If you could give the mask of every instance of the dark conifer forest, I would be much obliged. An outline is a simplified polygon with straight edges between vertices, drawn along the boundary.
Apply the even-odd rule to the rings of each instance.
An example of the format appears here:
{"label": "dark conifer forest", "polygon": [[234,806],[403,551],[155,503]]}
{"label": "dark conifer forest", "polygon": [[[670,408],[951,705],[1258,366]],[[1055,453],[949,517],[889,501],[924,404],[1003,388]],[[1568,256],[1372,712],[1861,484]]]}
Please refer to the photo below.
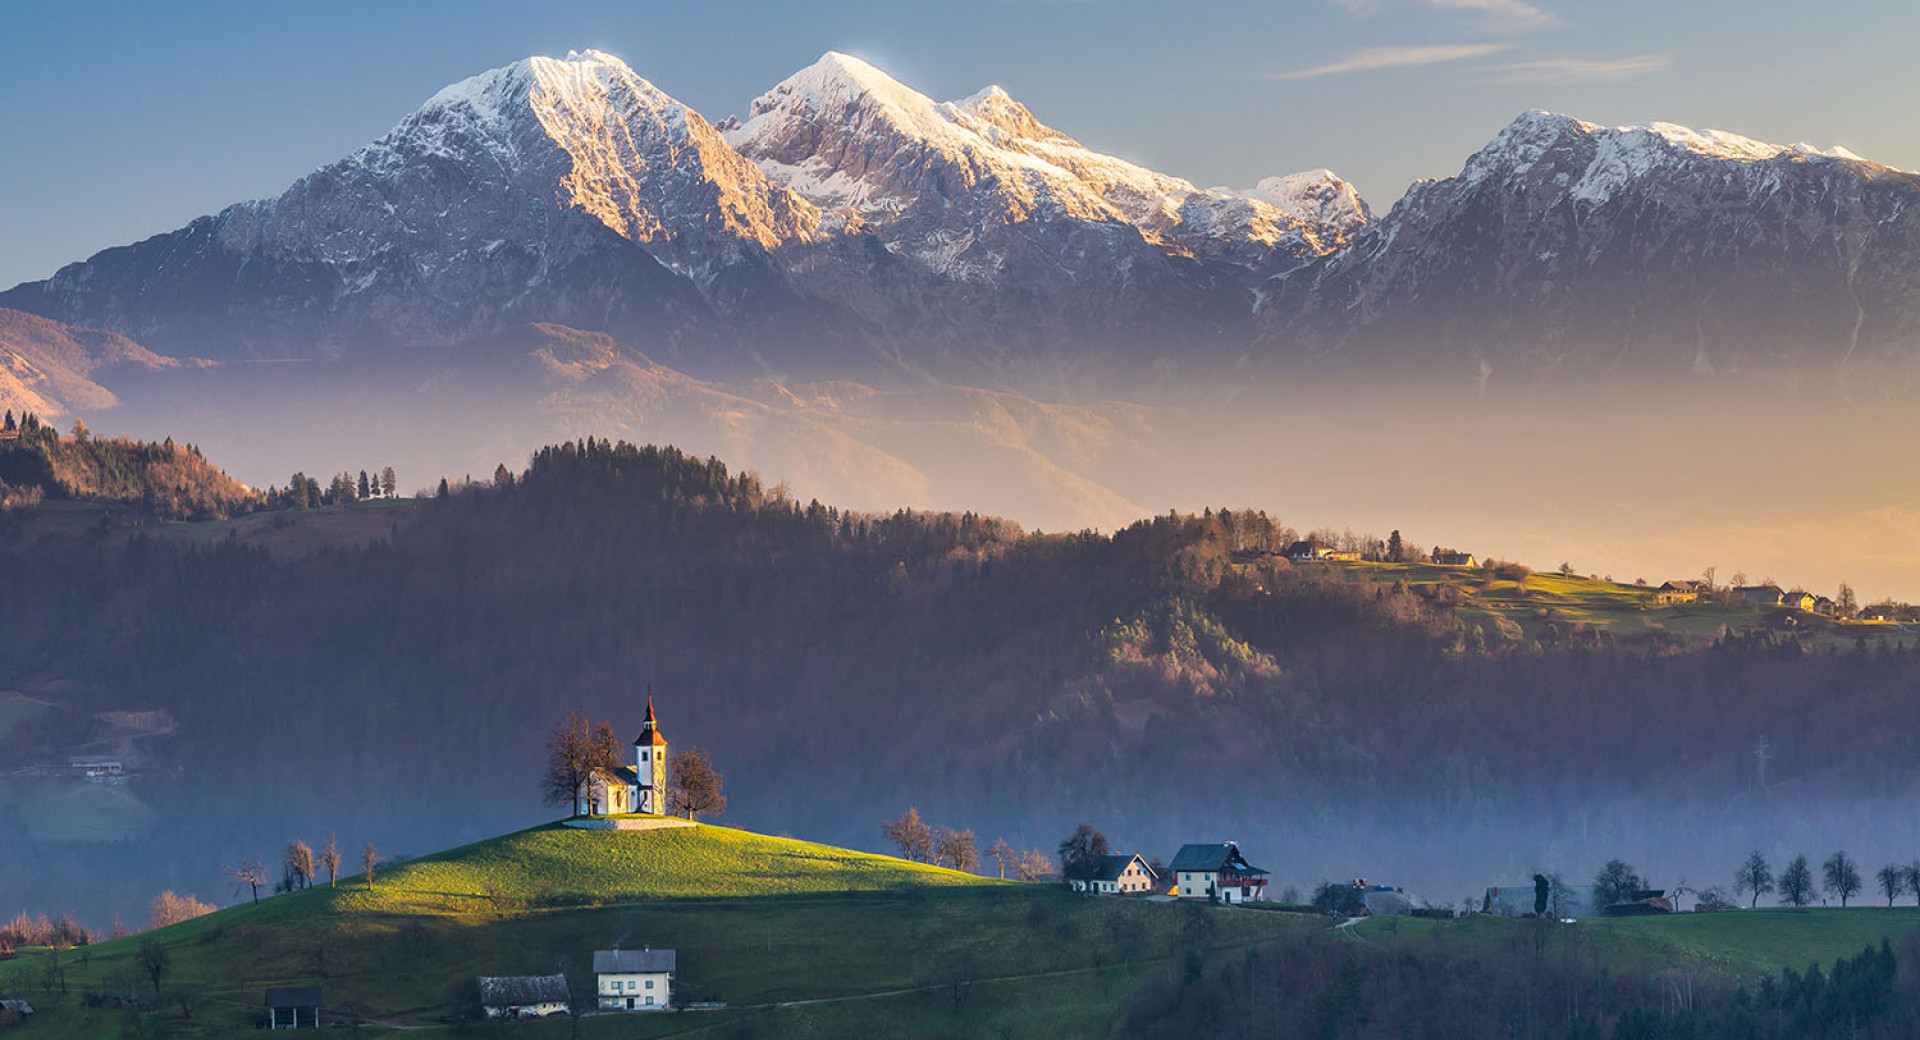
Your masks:
{"label": "dark conifer forest", "polygon": [[[790,497],[714,460],[591,439],[542,450],[526,468],[393,509],[383,538],[278,556],[236,540],[44,533],[0,523],[0,683],[69,708],[22,724],[7,748],[72,746],[97,712],[166,710],[179,726],[143,745],[153,765],[131,790],[155,812],[145,835],[122,844],[56,843],[0,862],[0,898],[42,911],[135,912],[164,887],[224,898],[220,865],[332,832],[403,855],[549,819],[538,795],[543,743],[553,723],[572,710],[637,733],[649,686],[675,747],[704,747],[726,779],[729,823],[877,850],[881,823],[913,804],[932,822],[1042,848],[1088,819],[1124,848],[1164,857],[1182,842],[1234,838],[1280,885],[1370,875],[1449,901],[1539,869],[1583,877],[1618,854],[1662,884],[1727,885],[1747,850],[1818,853],[1844,845],[1871,866],[1920,854],[1911,808],[1920,793],[1920,733],[1910,722],[1920,658],[1907,642],[1838,650],[1786,636],[1731,636],[1691,646],[1568,630],[1547,640],[1502,638],[1406,586],[1288,562],[1274,553],[1294,533],[1260,512],[1163,515],[1112,534],[1039,534],[973,514],[852,515]],[[20,833],[21,804],[0,804],[0,833]]]}

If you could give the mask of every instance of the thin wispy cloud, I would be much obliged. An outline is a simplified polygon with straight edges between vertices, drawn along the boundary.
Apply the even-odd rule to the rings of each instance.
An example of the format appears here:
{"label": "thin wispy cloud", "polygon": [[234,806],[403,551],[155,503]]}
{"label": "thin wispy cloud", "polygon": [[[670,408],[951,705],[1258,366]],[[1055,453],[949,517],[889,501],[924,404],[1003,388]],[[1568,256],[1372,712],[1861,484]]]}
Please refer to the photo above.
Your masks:
{"label": "thin wispy cloud", "polygon": [[1556,24],[1557,18],[1549,12],[1524,0],[1419,0],[1423,5],[1437,10],[1466,12],[1478,16],[1482,27],[1498,31],[1521,32],[1537,30]]}
{"label": "thin wispy cloud", "polygon": [[1657,53],[1611,60],[1569,58],[1547,59],[1517,62],[1494,67],[1492,80],[1503,83],[1591,84],[1625,82],[1663,71],[1671,66],[1674,56],[1670,53]]}
{"label": "thin wispy cloud", "polygon": [[1476,43],[1409,46],[1392,46],[1365,48],[1335,62],[1297,70],[1268,74],[1260,78],[1275,81],[1300,80],[1340,74],[1398,68],[1424,66],[1481,57],[1510,49],[1512,45],[1505,43]]}
{"label": "thin wispy cloud", "polygon": [[1557,24],[1559,19],[1550,12],[1526,0],[1332,0],[1337,6],[1357,16],[1370,16],[1391,8],[1410,8],[1459,13],[1475,16],[1477,28],[1498,32],[1529,32]]}

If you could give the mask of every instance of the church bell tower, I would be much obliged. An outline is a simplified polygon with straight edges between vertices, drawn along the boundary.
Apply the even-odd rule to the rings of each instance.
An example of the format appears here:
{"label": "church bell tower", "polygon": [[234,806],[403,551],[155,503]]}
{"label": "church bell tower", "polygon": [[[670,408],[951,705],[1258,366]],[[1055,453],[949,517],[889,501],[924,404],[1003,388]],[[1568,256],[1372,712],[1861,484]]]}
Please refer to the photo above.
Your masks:
{"label": "church bell tower", "polygon": [[637,782],[636,788],[635,811],[643,813],[666,814],[667,750],[668,744],[657,725],[652,699],[649,693],[646,716],[642,730],[634,742],[636,750],[635,771]]}

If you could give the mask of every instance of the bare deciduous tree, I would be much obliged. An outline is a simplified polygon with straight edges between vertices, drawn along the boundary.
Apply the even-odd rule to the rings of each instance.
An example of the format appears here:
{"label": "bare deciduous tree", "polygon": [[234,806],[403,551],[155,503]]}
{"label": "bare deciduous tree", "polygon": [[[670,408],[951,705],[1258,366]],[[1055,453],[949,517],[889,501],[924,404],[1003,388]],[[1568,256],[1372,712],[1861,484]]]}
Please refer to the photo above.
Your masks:
{"label": "bare deciduous tree", "polygon": [[[155,929],[164,927],[213,912],[217,907],[201,902],[193,895],[180,896],[171,890],[165,890],[151,902],[147,928]],[[126,934],[123,927],[116,923],[120,935]]]}
{"label": "bare deciduous tree", "polygon": [[373,841],[367,841],[363,847],[361,854],[361,861],[365,885],[369,890],[373,887],[375,876],[375,871],[379,861],[379,852]]}
{"label": "bare deciduous tree", "polygon": [[1005,839],[997,839],[988,851],[988,855],[996,864],[998,875],[1001,879],[1006,879],[1008,868],[1017,862],[1017,853]]}
{"label": "bare deciduous tree", "polygon": [[727,800],[723,790],[723,775],[713,767],[709,755],[704,749],[693,747],[671,753],[668,789],[668,808],[670,813],[680,815],[690,820],[700,815],[719,815],[725,812]]}
{"label": "bare deciduous tree", "polygon": [[1895,900],[1907,891],[1906,869],[1898,865],[1889,865],[1882,868],[1878,873],[1879,890],[1886,896],[1889,909],[1893,906]]}
{"label": "bare deciduous tree", "polygon": [[226,868],[226,873],[231,881],[236,895],[243,889],[250,890],[253,903],[258,905],[258,888],[267,883],[267,878],[264,867],[258,859],[248,859],[237,865]]}
{"label": "bare deciduous tree", "polygon": [[929,861],[935,848],[933,832],[930,826],[923,821],[916,807],[910,807],[898,819],[882,823],[883,835],[899,849],[901,857],[916,862]]}
{"label": "bare deciduous tree", "polygon": [[1020,881],[1039,881],[1045,879],[1053,869],[1053,860],[1042,849],[1029,849],[1021,854],[1016,865],[1016,874]]}
{"label": "bare deciduous tree", "polygon": [[976,870],[979,865],[975,834],[970,830],[959,831],[943,827],[938,830],[936,840],[936,857],[939,864],[955,870],[970,872]]}
{"label": "bare deciduous tree", "polygon": [[148,938],[142,940],[139,948],[138,959],[142,969],[152,983],[156,1004],[160,998],[163,977],[170,966],[171,960],[170,951],[166,944],[156,939]]}
{"label": "bare deciduous tree", "polygon": [[1830,895],[1836,895],[1841,899],[1843,908],[1847,906],[1849,899],[1862,891],[1863,881],[1856,864],[1844,851],[1835,852],[1823,865],[1823,876],[1825,891]]}
{"label": "bare deciduous tree", "polygon": [[301,840],[295,839],[289,843],[283,858],[283,865],[292,887],[306,888],[310,886],[315,872],[315,857],[312,848]]}
{"label": "bare deciduous tree", "polygon": [[336,883],[342,859],[337,843],[336,835],[330,834],[325,846],[319,855],[320,866],[329,874],[329,887],[333,887]]}
{"label": "bare deciduous tree", "polygon": [[[596,728],[586,717],[571,711],[553,728],[548,741],[548,763],[541,784],[542,797],[547,803],[568,805],[571,814],[577,814],[590,784],[597,778],[603,778],[619,765],[617,743],[610,723],[602,722]],[[589,805],[589,812],[597,812],[602,807]]]}
{"label": "bare deciduous tree", "polygon": [[1766,858],[1761,851],[1755,849],[1736,873],[1735,894],[1748,893],[1751,897],[1750,907],[1757,907],[1757,901],[1760,896],[1774,891],[1774,876]]}

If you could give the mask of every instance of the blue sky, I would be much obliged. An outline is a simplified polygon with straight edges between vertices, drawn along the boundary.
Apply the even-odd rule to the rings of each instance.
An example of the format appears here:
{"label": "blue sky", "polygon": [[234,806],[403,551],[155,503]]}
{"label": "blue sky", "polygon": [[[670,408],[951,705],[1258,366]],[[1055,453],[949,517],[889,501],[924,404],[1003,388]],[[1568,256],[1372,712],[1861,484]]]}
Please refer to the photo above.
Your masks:
{"label": "blue sky", "polygon": [[1188,0],[830,0],[821,3],[661,2],[146,3],[0,1],[0,286],[48,275],[61,264],[176,226],[237,200],[276,194],[295,178],[377,136],[442,85],[530,54],[599,46],[714,120],[743,110],[751,98],[830,48],[861,55],[934,97],[961,97],[990,82],[1005,86],[1041,119],[1091,145],[1204,184],[1249,185],[1260,177],[1325,165],[1348,177],[1383,212],[1415,178],[1446,176],[1518,112],[1540,106],[1611,124],[1660,119],[1778,141],[1845,146],[1872,160],[1920,168],[1920,131],[1910,106],[1920,87],[1911,41],[1920,38],[1920,6],[1909,0],[1839,0],[1822,4],[1752,0],[1573,2],[1569,0]]}

